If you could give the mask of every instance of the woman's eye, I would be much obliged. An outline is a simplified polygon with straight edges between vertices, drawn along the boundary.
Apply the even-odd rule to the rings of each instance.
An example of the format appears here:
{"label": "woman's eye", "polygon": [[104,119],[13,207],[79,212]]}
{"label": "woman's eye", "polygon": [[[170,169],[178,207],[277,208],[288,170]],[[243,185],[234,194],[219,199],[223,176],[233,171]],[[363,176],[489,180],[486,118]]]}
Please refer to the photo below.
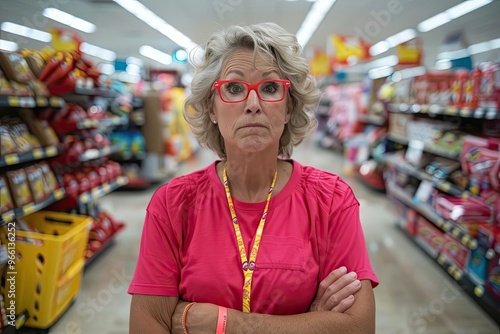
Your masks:
{"label": "woman's eye", "polygon": [[264,87],[263,91],[267,93],[273,93],[277,91],[276,83],[267,83]]}
{"label": "woman's eye", "polygon": [[239,93],[243,90],[242,89],[241,85],[235,83],[231,83],[227,85],[227,90],[228,92],[234,94]]}

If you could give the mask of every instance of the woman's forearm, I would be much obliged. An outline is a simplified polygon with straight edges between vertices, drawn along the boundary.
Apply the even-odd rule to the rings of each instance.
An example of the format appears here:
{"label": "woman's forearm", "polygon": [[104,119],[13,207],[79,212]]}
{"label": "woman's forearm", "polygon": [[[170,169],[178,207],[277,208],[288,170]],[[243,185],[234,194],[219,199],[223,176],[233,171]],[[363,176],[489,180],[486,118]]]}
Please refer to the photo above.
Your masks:
{"label": "woman's forearm", "polygon": [[373,329],[364,326],[360,323],[351,315],[328,311],[306,313],[297,315],[279,316],[251,313],[244,313],[234,310],[228,310],[228,317],[226,334],[244,334],[249,333],[273,334],[308,333],[312,334],[351,333],[374,333]]}

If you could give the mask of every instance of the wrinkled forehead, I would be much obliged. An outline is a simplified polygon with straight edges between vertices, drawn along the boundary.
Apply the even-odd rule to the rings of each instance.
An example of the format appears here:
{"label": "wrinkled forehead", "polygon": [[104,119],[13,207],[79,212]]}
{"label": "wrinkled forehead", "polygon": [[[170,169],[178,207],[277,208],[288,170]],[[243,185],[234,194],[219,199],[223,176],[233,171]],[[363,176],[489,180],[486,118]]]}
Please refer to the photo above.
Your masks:
{"label": "wrinkled forehead", "polygon": [[265,73],[276,71],[280,75],[280,70],[274,57],[261,51],[248,48],[238,48],[228,55],[225,59],[222,66],[221,73],[223,76],[228,72],[232,70],[236,70],[257,71]]}

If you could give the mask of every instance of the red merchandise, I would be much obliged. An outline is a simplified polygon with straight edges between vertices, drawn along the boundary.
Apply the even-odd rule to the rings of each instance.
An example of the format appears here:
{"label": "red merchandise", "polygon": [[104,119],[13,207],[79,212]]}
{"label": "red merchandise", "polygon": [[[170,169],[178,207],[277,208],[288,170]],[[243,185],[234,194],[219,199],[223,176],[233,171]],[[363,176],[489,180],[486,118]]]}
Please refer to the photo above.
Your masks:
{"label": "red merchandise", "polygon": [[464,102],[463,106],[469,108],[473,109],[477,108],[479,104],[480,92],[480,88],[482,77],[482,72],[478,69],[474,69],[470,74],[465,86]]}
{"label": "red merchandise", "polygon": [[415,240],[418,241],[421,246],[425,248],[428,253],[433,256],[436,257],[441,250],[444,241],[443,237],[444,233],[441,231],[425,218],[420,215],[417,220],[416,227],[416,231]]}
{"label": "red merchandise", "polygon": [[487,277],[485,281],[485,285],[487,292],[497,300],[500,301],[500,230],[495,237],[495,242],[493,247],[494,251],[494,257],[489,261],[489,265]]}
{"label": "red merchandise", "polygon": [[467,263],[467,259],[469,254],[469,250],[458,241],[449,235],[445,234],[443,238],[443,244],[441,252],[441,255],[450,261],[458,268],[463,271],[465,270]]}
{"label": "red merchandise", "polygon": [[464,105],[464,101],[465,85],[467,81],[468,77],[468,72],[465,70],[457,70],[454,78],[452,83],[451,96],[451,105],[457,107],[461,107]]}
{"label": "red merchandise", "polygon": [[439,215],[446,219],[447,219],[462,223],[478,222],[491,223],[492,221],[492,208],[475,198],[460,198],[444,195],[438,195],[435,200],[435,207]]}
{"label": "red merchandise", "polygon": [[492,108],[499,110],[500,108],[500,65],[493,63],[484,63],[481,67],[483,74],[480,87],[480,96],[479,107]]}

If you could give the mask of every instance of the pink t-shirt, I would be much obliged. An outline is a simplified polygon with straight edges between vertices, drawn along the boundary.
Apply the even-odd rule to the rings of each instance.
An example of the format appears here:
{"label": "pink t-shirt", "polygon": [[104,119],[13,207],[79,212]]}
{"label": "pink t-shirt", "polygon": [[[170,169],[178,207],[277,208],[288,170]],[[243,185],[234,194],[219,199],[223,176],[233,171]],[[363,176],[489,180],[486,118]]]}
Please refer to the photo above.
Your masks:
{"label": "pink t-shirt", "polygon": [[[337,176],[290,160],[293,165],[293,171],[290,179],[282,191],[271,199],[252,282],[251,312],[280,315],[305,313],[314,299],[318,285],[331,271],[342,266],[357,273],[359,280],[370,279],[374,288],[379,283],[370,263],[359,218],[359,204],[350,187]],[[152,198],[147,210],[137,267],[128,292],[134,294],[177,296],[186,301],[207,302],[238,310],[242,310],[242,297],[243,271],[224,188],[216,172],[216,162],[208,167],[188,175],[177,177],[158,189]],[[246,203],[233,199],[247,253],[250,247],[266,202]]]}

